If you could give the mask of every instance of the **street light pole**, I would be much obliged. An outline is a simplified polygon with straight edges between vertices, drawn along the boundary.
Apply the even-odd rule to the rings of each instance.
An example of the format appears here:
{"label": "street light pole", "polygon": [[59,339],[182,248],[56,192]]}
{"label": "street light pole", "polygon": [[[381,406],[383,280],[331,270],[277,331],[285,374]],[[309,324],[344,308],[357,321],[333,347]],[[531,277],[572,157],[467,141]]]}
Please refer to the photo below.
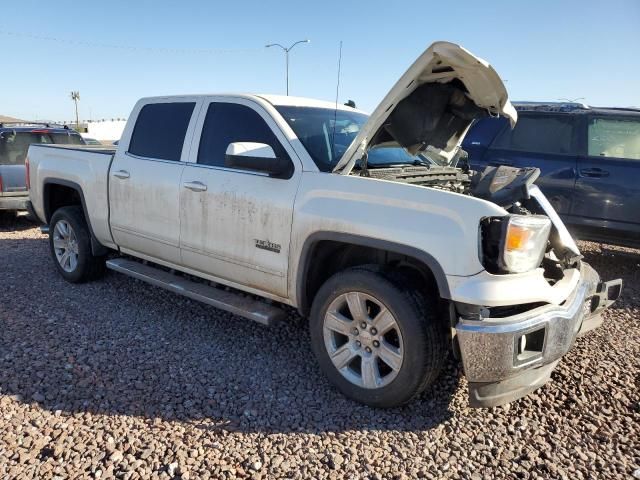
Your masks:
{"label": "street light pole", "polygon": [[308,43],[311,41],[307,39],[303,40],[297,41],[287,48],[278,43],[268,44],[265,47],[267,48],[276,46],[280,48],[285,52],[286,66],[286,95],[289,96],[289,53],[297,44],[304,43]]}

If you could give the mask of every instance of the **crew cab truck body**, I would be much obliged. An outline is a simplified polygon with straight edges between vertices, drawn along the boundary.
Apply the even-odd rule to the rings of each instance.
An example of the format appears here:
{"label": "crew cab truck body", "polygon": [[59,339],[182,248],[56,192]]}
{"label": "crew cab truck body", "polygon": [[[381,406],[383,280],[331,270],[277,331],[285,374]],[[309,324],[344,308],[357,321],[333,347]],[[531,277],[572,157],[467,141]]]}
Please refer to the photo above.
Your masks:
{"label": "crew cab truck body", "polygon": [[424,52],[401,78],[370,117],[350,107],[308,99],[261,95],[197,95],[141,99],[135,106],[117,149],[32,146],[29,151],[32,207],[49,229],[51,252],[59,273],[74,283],[98,277],[106,267],[269,325],[282,316],[281,304],[293,306],[309,318],[313,351],[329,380],[348,396],[376,407],[405,404],[436,379],[449,347],[461,357],[470,385],[470,404],[489,407],[516,399],[543,384],[578,333],[598,325],[601,311],[620,295],[620,281],[604,283],[580,257],[578,249],[548,202],[534,184],[537,169],[495,169],[477,173],[455,166],[463,154],[458,147],[474,118],[504,114],[514,124],[517,118],[497,73],[485,62],[456,45],[439,41]]}

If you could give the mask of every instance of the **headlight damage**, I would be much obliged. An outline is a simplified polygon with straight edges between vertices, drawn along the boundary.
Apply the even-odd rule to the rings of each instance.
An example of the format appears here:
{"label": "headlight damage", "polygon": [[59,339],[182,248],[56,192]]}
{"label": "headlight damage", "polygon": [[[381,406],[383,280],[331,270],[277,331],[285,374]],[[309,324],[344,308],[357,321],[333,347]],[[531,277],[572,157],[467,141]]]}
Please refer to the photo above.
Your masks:
{"label": "headlight damage", "polygon": [[476,187],[476,196],[500,200],[500,204],[510,213],[506,216],[485,218],[481,223],[481,255],[483,264],[490,273],[523,273],[542,266],[545,271],[545,278],[552,284],[563,277],[563,269],[576,267],[581,257],[575,243],[551,206],[533,183],[539,174],[539,169],[518,169],[507,167],[500,167],[493,169],[489,168],[482,173]]}
{"label": "headlight damage", "polygon": [[548,241],[551,230],[551,222],[548,217],[540,215],[510,215],[503,217],[492,217],[484,220],[482,229],[483,245],[483,259],[485,259],[485,268],[492,273],[520,273],[529,271],[540,265],[547,249]]}
{"label": "headlight damage", "polygon": [[[485,218],[480,224],[481,234],[480,254],[484,267],[493,274],[522,273],[540,267],[544,268],[546,278],[551,285],[562,278],[564,269],[577,267],[581,257],[578,248],[555,211],[534,183],[540,174],[539,168],[518,168],[507,166],[489,166],[480,172],[471,170],[466,160],[466,152],[461,150],[451,165],[390,166],[385,168],[373,168],[359,174],[381,179],[439,189],[483,199],[501,206],[509,213],[505,216]],[[462,161],[462,167],[455,166]]]}

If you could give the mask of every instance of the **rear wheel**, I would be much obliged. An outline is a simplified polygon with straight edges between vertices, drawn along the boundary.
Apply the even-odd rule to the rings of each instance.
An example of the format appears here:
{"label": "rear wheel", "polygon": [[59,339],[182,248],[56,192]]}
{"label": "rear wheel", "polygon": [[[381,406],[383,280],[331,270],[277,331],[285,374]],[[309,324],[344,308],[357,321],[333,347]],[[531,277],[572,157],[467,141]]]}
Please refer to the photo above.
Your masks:
{"label": "rear wheel", "polygon": [[95,279],[102,275],[105,269],[104,257],[93,256],[91,249],[91,238],[89,229],[84,217],[83,209],[77,205],[59,208],[51,217],[49,238],[50,250],[56,266],[63,278],[72,283],[80,283]]}
{"label": "rear wheel", "polygon": [[435,380],[442,367],[447,346],[435,305],[401,277],[391,276],[366,268],[354,268],[334,275],[322,286],[313,303],[310,322],[312,345],[321,367],[331,382],[349,397],[366,404],[378,407],[393,407],[409,402]]}

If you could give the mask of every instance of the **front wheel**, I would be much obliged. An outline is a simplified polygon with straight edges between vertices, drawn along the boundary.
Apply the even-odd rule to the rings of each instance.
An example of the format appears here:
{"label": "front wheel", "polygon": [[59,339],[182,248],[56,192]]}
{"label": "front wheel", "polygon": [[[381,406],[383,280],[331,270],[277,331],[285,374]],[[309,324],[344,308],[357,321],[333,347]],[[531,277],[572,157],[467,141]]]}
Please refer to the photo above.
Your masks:
{"label": "front wheel", "polygon": [[322,369],[332,383],[348,397],[375,407],[392,407],[408,403],[434,381],[442,368],[447,346],[442,325],[438,318],[435,303],[416,291],[409,282],[397,277],[363,268],[353,268],[334,275],[321,288],[313,302],[310,320],[312,346]]}
{"label": "front wheel", "polygon": [[97,278],[103,274],[105,269],[104,257],[97,257],[92,254],[90,232],[81,207],[77,206],[67,206],[56,210],[51,219],[50,226],[49,241],[51,254],[57,268],[64,279],[72,283],[82,283]]}

